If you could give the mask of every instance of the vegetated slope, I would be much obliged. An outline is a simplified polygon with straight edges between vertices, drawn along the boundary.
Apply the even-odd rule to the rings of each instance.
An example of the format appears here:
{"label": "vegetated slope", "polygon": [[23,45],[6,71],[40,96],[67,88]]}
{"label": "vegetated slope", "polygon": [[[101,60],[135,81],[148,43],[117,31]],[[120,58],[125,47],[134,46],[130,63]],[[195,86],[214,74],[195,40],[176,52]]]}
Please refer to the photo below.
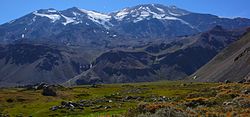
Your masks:
{"label": "vegetated slope", "polygon": [[244,31],[240,30],[228,31],[219,26],[216,26],[211,30],[207,32],[187,37],[182,37],[182,38],[172,42],[162,43],[153,43],[133,51],[118,50],[114,50],[104,53],[100,56],[96,58],[97,59],[91,63],[91,68],[77,76],[65,83],[67,85],[93,84],[94,83],[113,83],[132,82],[153,81],[166,79],[169,80],[175,80],[182,79],[193,73],[203,65],[207,63],[211,59],[219,52],[229,44],[237,40],[241,36]]}
{"label": "vegetated slope", "polygon": [[74,87],[63,87],[59,85],[45,85],[46,86],[51,87],[56,94],[56,96],[44,96],[40,88],[44,85],[38,85],[30,86],[19,88],[1,88],[0,91],[0,111],[0,116],[33,116],[37,117],[58,116],[79,116],[83,117],[96,116],[117,116],[134,117],[141,116],[146,117],[150,116],[163,117],[160,115],[173,115],[170,117],[175,117],[175,115],[179,117],[200,116],[225,116],[230,115],[246,117],[250,114],[250,110],[249,106],[250,100],[249,94],[250,84],[230,83],[226,84],[222,83],[191,83],[176,81],[173,82],[169,81],[160,81],[158,82],[130,83],[122,84],[87,85]]}
{"label": "vegetated slope", "polygon": [[248,28],[248,31],[241,39],[234,43],[233,43],[228,47],[221,52],[208,63],[192,75],[189,78],[195,81],[210,82],[219,82],[227,80],[232,81],[241,81],[244,79],[249,79],[250,71],[250,65],[249,61],[250,61],[249,55],[250,41],[250,31]]}

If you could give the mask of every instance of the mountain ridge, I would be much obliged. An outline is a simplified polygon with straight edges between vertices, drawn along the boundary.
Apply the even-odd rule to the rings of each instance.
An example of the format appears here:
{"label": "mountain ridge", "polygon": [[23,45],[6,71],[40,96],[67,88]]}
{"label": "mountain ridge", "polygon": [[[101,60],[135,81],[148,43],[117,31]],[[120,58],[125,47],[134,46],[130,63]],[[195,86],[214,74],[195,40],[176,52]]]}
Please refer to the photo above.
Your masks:
{"label": "mountain ridge", "polygon": [[[107,14],[75,7],[69,8],[65,10],[45,9],[37,10],[11,22],[0,25],[0,43],[10,43],[16,40],[44,40],[57,41],[57,43],[66,43],[87,44],[83,42],[88,42],[102,38],[101,40],[122,39],[126,38],[133,39],[146,39],[150,40],[157,39],[166,39],[170,37],[188,35],[206,31],[217,25],[220,25],[227,29],[242,28],[250,25],[250,19],[242,18],[229,19],[227,18],[221,18],[217,16],[208,14],[202,14],[190,12],[173,6],[166,6],[158,4],[143,4],[145,5],[140,5],[123,9],[116,12],[108,13]],[[200,25],[196,23],[200,21]],[[70,34],[63,34],[68,33]]]}
{"label": "mountain ridge", "polygon": [[229,44],[237,40],[243,33],[241,30],[234,31],[230,31],[226,30],[219,26],[217,26],[209,31],[199,34],[192,36],[182,38],[182,39],[171,42],[152,44],[142,48],[145,50],[140,49],[137,51],[130,51],[112,50],[104,53],[96,58],[92,63],[92,67],[86,71],[85,71],[66,82],[63,84],[69,86],[76,85],[106,83],[116,83],[139,82],[145,81],[148,82],[158,80],[179,80],[185,78],[193,73],[205,64],[210,60],[218,53]]}

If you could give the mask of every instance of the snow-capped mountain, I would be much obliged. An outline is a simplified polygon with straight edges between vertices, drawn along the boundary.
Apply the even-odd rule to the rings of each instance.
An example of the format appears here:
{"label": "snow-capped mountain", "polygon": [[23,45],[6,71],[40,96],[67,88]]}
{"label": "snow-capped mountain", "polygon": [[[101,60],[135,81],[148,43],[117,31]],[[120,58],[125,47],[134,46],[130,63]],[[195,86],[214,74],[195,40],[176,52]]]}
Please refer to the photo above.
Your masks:
{"label": "snow-capped mountain", "polygon": [[36,41],[50,41],[66,43],[87,43],[94,40],[95,41],[99,40],[101,41],[107,39],[119,38],[119,34],[115,32],[110,30],[111,25],[108,21],[112,18],[108,15],[102,14],[97,12],[85,10],[74,7],[66,10],[60,11],[53,9],[48,9],[38,10],[31,13],[20,18],[4,24],[0,26],[0,32],[1,32],[0,36],[2,41],[6,43],[11,42],[22,39]]}
{"label": "snow-capped mountain", "polygon": [[220,25],[227,29],[232,29],[242,27],[250,26],[250,19],[241,18],[231,19],[225,18],[221,18],[215,15],[195,13],[179,8],[175,6],[166,6],[159,4],[146,4],[144,5],[140,5],[133,7],[124,9],[120,11],[116,12],[112,14],[119,23],[115,28],[118,31],[132,36],[135,38],[148,38],[146,39],[164,38],[178,36],[188,35],[209,30],[210,29],[217,25]]}
{"label": "snow-capped mountain", "polygon": [[111,16],[109,15],[104,14],[93,11],[85,10],[86,9],[81,9],[74,7],[69,9],[62,11],[58,11],[54,9],[50,9],[42,10],[35,11],[32,13],[34,16],[32,20],[32,21],[36,21],[36,18],[41,17],[39,18],[44,17],[52,21],[50,22],[53,23],[60,23],[66,26],[66,25],[70,24],[74,25],[77,24],[84,23],[89,26],[88,21],[83,21],[87,19],[92,21],[105,27],[110,27],[108,26],[112,24],[110,24],[109,21],[111,18]]}
{"label": "snow-capped mountain", "polygon": [[116,29],[122,32],[130,35],[136,38],[164,38],[173,36],[177,36],[195,33],[199,31],[195,27],[179,17],[182,16],[190,14],[191,12],[181,9],[180,9],[175,6],[166,6],[158,4],[148,4],[144,5],[139,5],[134,7],[128,8],[126,8],[120,11],[113,13],[112,14],[114,18],[115,19],[116,19],[119,25],[117,25]]}
{"label": "snow-capped mountain", "polygon": [[122,21],[122,20],[126,20],[130,21],[132,18],[134,23],[141,21],[145,19],[153,19],[153,18],[161,20],[180,20],[181,22],[181,19],[179,19],[175,16],[180,16],[189,14],[190,12],[180,9],[175,6],[165,6],[157,4],[153,4],[149,5],[141,5],[130,8],[126,8],[122,10],[115,13],[114,16],[117,20]]}
{"label": "snow-capped mountain", "polygon": [[20,18],[4,24],[0,26],[0,41],[7,43],[22,39],[39,41],[51,41],[67,43],[76,43],[78,44],[92,42],[92,41],[99,42],[115,39],[161,39],[171,37],[194,34],[200,32],[206,31],[217,25],[220,25],[227,29],[230,29],[250,26],[250,20],[243,18],[230,19],[226,18],[221,18],[215,15],[195,13],[178,8],[175,6],[166,6],[158,4],[147,4],[126,8],[116,12],[108,13],[107,14],[89,10],[77,8],[75,7],[60,11],[53,9],[44,9],[35,11]]}

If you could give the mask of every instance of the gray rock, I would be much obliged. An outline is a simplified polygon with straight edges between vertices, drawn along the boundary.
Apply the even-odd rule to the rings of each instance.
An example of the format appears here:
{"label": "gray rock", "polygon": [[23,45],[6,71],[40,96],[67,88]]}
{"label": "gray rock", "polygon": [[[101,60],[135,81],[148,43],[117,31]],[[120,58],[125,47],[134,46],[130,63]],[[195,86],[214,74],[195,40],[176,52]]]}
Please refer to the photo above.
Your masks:
{"label": "gray rock", "polygon": [[238,83],[245,83],[246,81],[246,79],[241,79],[243,80],[238,81]]}
{"label": "gray rock", "polygon": [[58,106],[54,106],[50,108],[51,111],[55,111],[59,109]]}
{"label": "gray rock", "polygon": [[224,83],[227,83],[225,84],[230,83],[232,82],[228,80],[225,80]]}
{"label": "gray rock", "polygon": [[45,86],[47,87],[43,88],[42,95],[47,96],[56,96],[57,95],[56,90],[54,86]]}
{"label": "gray rock", "polygon": [[113,108],[110,106],[106,106],[103,108],[108,109]]}
{"label": "gray rock", "polygon": [[250,94],[250,89],[245,89],[247,90],[243,90],[242,93],[246,94]]}

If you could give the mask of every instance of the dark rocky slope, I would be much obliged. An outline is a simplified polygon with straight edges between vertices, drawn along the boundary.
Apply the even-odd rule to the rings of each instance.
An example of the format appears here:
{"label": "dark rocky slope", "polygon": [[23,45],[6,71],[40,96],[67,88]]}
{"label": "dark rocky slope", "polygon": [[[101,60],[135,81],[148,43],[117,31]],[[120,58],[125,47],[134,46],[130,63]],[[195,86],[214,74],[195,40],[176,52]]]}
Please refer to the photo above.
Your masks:
{"label": "dark rocky slope", "polygon": [[205,64],[210,60],[219,52],[229,44],[237,40],[244,31],[240,30],[228,31],[219,26],[217,26],[211,30],[207,32],[192,36],[182,38],[172,42],[160,43],[154,43],[150,44],[145,47],[132,51],[126,51],[122,50],[116,51],[115,50],[107,52],[98,57],[92,64],[90,69],[71,79],[66,83],[64,83],[68,85],[100,83],[112,83],[135,82],[149,81],[164,80],[173,80],[182,79],[193,73],[198,69]]}
{"label": "dark rocky slope", "polygon": [[250,71],[250,63],[249,65],[250,58],[249,54],[250,42],[250,30],[248,30],[248,31],[241,39],[236,42],[232,44],[221,52],[208,63],[192,75],[190,76],[189,80],[205,82],[224,82],[225,80],[239,82],[237,81],[247,80],[249,79]]}
{"label": "dark rocky slope", "polygon": [[26,44],[12,44],[10,45],[4,45],[0,46],[0,86],[15,86],[22,85],[35,84],[41,82],[45,82],[55,84],[64,82],[85,70],[87,70],[89,67],[88,61],[84,57],[78,53],[58,47],[53,47],[44,45]]}

